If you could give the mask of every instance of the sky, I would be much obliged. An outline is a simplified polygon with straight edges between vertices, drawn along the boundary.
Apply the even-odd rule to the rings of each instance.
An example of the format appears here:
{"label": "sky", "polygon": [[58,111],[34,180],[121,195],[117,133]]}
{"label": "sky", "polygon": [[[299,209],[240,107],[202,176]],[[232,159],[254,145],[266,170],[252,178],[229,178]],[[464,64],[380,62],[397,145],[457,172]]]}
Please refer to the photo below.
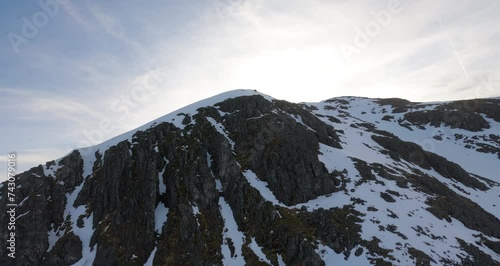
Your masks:
{"label": "sky", "polygon": [[7,153],[17,153],[17,172],[23,171],[50,160],[59,158],[73,149],[96,144],[133,129],[190,103],[233,89],[254,89],[277,98],[295,102],[315,102],[338,96],[395,97],[416,101],[435,101],[493,97],[500,96],[500,2],[495,0],[391,0],[369,1],[322,0],[148,0],[139,2],[128,0],[93,1],[89,0],[17,0],[0,3],[0,158],[0,181],[6,178]]}

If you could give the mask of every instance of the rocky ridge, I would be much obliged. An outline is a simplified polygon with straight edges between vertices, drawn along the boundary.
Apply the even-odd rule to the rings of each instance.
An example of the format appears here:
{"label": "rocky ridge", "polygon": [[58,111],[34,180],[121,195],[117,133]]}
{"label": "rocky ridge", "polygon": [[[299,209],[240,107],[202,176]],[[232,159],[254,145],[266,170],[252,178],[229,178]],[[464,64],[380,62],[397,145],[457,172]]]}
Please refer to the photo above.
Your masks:
{"label": "rocky ridge", "polygon": [[[17,192],[17,255],[15,261],[6,256],[7,227],[0,227],[0,265],[337,265],[500,265],[500,183],[500,135],[500,98],[438,103],[413,103],[399,99],[336,98],[321,102],[296,104],[278,100],[254,91],[240,90],[219,95],[189,106],[97,146],[73,151],[62,158],[33,168],[16,176]],[[0,185],[0,213],[7,213],[7,185]],[[5,225],[9,218],[2,215],[0,223]]]}

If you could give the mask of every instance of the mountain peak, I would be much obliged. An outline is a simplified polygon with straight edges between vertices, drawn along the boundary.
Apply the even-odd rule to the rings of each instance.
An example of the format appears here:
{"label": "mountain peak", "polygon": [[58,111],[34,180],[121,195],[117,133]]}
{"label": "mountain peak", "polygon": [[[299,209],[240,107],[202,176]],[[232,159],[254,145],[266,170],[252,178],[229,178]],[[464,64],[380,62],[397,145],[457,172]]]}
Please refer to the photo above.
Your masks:
{"label": "mountain peak", "polygon": [[[459,264],[498,265],[500,261],[500,206],[497,202],[500,194],[500,135],[500,101],[494,99],[433,103],[412,103],[403,99],[336,98],[317,103],[290,103],[250,90],[234,90],[194,103],[96,146],[76,150],[61,158],[15,176],[18,231],[16,246],[21,252],[15,260],[18,265],[356,265],[450,265]],[[8,184],[0,187],[0,211],[7,212]],[[7,227],[0,229],[0,249],[6,250]],[[13,261],[2,254],[0,264],[7,265]],[[8,216],[1,216],[0,220],[7,225]]]}

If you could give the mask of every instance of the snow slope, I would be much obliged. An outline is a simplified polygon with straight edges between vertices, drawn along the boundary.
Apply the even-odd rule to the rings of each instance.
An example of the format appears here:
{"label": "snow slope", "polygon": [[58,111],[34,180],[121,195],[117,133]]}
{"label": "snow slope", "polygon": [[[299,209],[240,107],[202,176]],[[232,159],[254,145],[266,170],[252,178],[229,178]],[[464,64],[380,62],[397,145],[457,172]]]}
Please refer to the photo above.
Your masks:
{"label": "snow slope", "polygon": [[[323,243],[315,243],[316,252],[327,265],[369,265],[375,258],[399,265],[416,265],[416,259],[408,255],[408,246],[424,252],[431,258],[431,265],[440,265],[444,262],[460,263],[467,254],[460,246],[459,239],[463,240],[489,256],[500,264],[500,254],[480,243],[485,239],[496,242],[500,240],[467,227],[457,219],[439,219],[428,211],[428,200],[434,198],[413,186],[402,188],[393,180],[388,180],[372,169],[374,180],[364,180],[355,163],[360,160],[370,164],[377,164],[391,170],[394,175],[404,176],[418,171],[432,177],[454,192],[478,204],[481,208],[499,218],[500,214],[500,184],[500,165],[498,156],[490,153],[484,153],[468,148],[465,140],[476,139],[489,145],[498,146],[494,141],[483,140],[485,136],[500,134],[500,124],[485,116],[491,127],[479,132],[473,132],[461,129],[452,129],[444,125],[437,127],[428,125],[421,127],[410,124],[402,125],[396,121],[404,120],[404,113],[392,113],[392,107],[367,98],[341,97],[330,101],[302,104],[324,123],[333,127],[338,134],[343,148],[339,149],[319,143],[318,158],[329,172],[345,172],[348,181],[344,190],[315,198],[289,207],[278,200],[268,184],[249,169],[242,170],[241,174],[249,185],[259,191],[261,197],[276,207],[311,212],[321,209],[341,208],[348,205],[364,215],[360,224],[362,228],[361,238],[367,242],[378,238],[380,247],[389,250],[392,259],[371,254],[365,250],[357,255],[338,254]],[[402,140],[419,144],[425,150],[437,154],[457,163],[469,173],[486,178],[496,182],[488,182],[477,178],[489,188],[483,191],[469,187],[455,180],[444,177],[433,169],[429,170],[402,160],[393,160],[372,137],[380,135],[367,127],[392,133]],[[132,142],[132,136],[138,131],[143,131],[163,122],[169,122],[181,129],[185,127],[182,123],[185,114],[195,115],[201,107],[212,106],[227,99],[243,96],[260,95],[269,101],[274,101],[271,97],[252,90],[234,90],[194,103],[95,146],[78,149],[84,162],[83,179],[92,178],[92,168],[97,150],[102,154],[111,147],[125,140]],[[272,264],[254,237],[240,230],[231,207],[224,197],[221,182],[214,176],[217,189],[220,193],[218,205],[224,224],[221,249],[224,265],[246,265],[242,247],[247,245],[262,263]],[[91,214],[87,214],[82,227],[73,226],[73,233],[82,240],[82,259],[72,265],[91,265],[96,255],[96,246],[90,247],[90,238],[94,231]],[[83,182],[71,193],[66,193],[67,201],[63,217],[69,216],[71,224],[76,224],[78,217],[86,213],[86,206],[72,207],[83,186]],[[160,201],[155,210],[155,231],[161,234],[170,210]],[[206,118],[218,133],[225,137],[234,151],[237,144],[231,138],[224,125],[210,117]],[[65,231],[52,227],[48,234],[49,250],[53,248],[56,242]],[[168,191],[163,181],[166,166],[158,172],[159,192],[162,196]],[[419,111],[432,110],[443,103],[413,104]],[[60,158],[55,164],[43,170],[46,176],[56,177]],[[314,131],[300,115],[289,114],[290,118],[309,130]],[[145,265],[152,265],[157,250],[155,246]],[[193,204],[192,209],[195,217],[200,214],[200,209]],[[207,166],[212,169],[212,156],[207,154]],[[278,265],[285,265],[281,255],[277,254]],[[388,194],[394,201],[389,201],[378,195]],[[339,122],[328,118],[334,116]],[[353,199],[362,202],[353,204]],[[392,119],[384,119],[389,114]],[[463,136],[459,140],[456,135]]]}

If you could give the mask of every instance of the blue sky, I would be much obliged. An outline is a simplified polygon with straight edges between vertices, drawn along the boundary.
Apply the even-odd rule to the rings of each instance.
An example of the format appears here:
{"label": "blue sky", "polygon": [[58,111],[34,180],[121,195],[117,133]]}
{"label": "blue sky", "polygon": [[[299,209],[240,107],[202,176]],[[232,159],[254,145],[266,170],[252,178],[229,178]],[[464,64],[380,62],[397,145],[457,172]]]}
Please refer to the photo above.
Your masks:
{"label": "blue sky", "polygon": [[398,97],[416,101],[448,100],[500,96],[498,77],[500,66],[500,2],[493,0],[445,0],[437,2],[428,0],[339,1],[321,0],[236,0],[130,1],[21,0],[2,2],[0,10],[0,105],[2,129],[0,134],[0,152],[5,158],[0,158],[0,179],[4,179],[7,152],[17,152],[20,170],[60,157],[74,148],[95,144],[129,130],[190,103],[227,90],[242,88],[255,89],[275,97],[291,101],[318,101],[337,96]]}

